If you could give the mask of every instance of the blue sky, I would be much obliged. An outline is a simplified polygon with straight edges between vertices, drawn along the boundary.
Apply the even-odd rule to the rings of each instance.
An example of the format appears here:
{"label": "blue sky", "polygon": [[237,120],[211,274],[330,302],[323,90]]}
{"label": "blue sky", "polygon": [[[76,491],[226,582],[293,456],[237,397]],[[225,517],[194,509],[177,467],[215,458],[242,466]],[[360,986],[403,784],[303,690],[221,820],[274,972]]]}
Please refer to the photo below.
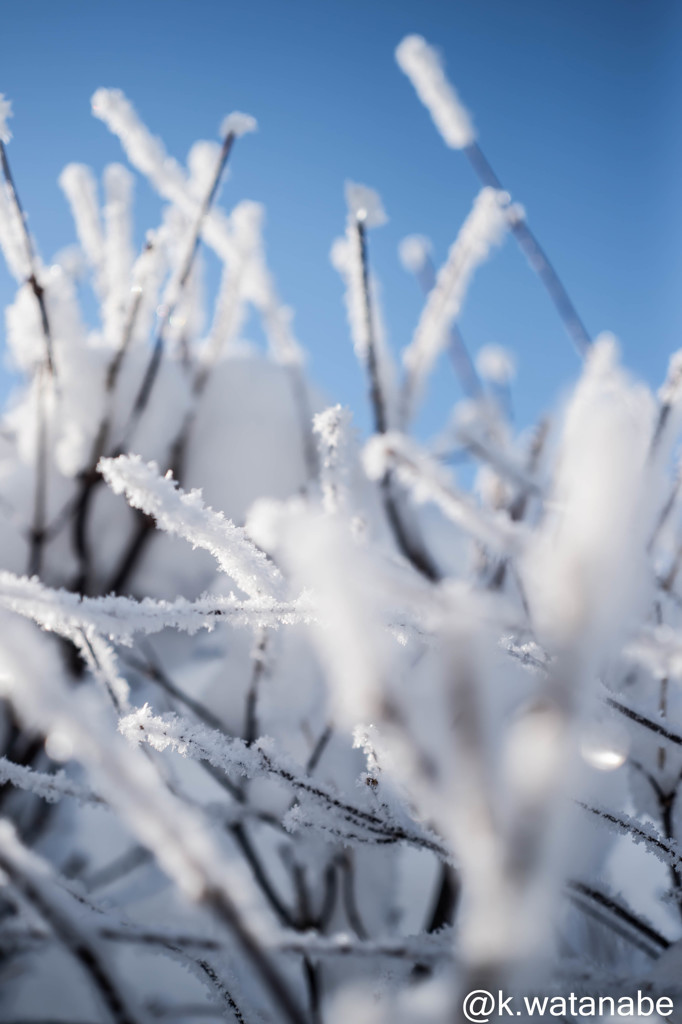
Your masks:
{"label": "blue sky", "polygon": [[[420,293],[398,264],[397,243],[408,232],[429,234],[440,261],[476,193],[476,182],[462,155],[446,149],[394,60],[394,47],[407,32],[419,32],[441,48],[448,71],[475,119],[483,148],[555,262],[591,333],[614,330],[634,371],[657,383],[680,336],[679,184],[682,168],[680,132],[682,13],[678,0],[254,0],[118,0],[114,3],[79,0],[24,0],[3,8],[0,48],[0,90],[13,100],[15,115],[9,153],[33,231],[46,258],[75,237],[56,178],[64,164],[75,159],[100,169],[122,156],[117,141],[90,115],[89,98],[98,85],[121,87],[174,155],[183,160],[193,140],[214,137],[224,113],[240,108],[257,116],[261,130],[237,148],[222,200],[257,199],[267,204],[266,244],[282,297],[296,309],[296,331],[310,354],[313,375],[330,397],[363,411],[366,391],[349,345],[341,285],[328,260],[329,248],[344,225],[343,183],[348,177],[379,189],[391,221],[370,238],[372,262],[381,282],[391,342],[397,351],[408,341],[419,313]],[[476,278],[465,308],[461,327],[472,349],[493,341],[515,350],[519,362],[514,404],[522,424],[553,403],[579,365],[547,298],[511,241]],[[439,369],[422,422],[422,430],[436,429],[458,391],[446,362]],[[159,208],[142,180],[137,189],[138,229],[153,226]],[[11,297],[10,280],[0,269],[0,303]]]}

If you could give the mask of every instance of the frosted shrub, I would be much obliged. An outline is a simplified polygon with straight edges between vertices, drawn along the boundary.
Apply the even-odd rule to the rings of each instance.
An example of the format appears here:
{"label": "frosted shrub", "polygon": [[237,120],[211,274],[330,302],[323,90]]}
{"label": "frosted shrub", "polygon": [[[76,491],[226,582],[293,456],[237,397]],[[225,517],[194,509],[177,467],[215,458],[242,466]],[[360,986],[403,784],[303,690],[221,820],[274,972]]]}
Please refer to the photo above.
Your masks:
{"label": "frosted shrub", "polygon": [[[424,236],[404,240],[400,257],[426,291],[425,306],[398,367],[386,342],[369,255],[369,234],[386,219],[377,193],[349,183],[346,231],[331,250],[342,279],[352,340],[366,377],[375,432],[361,441],[349,410],[321,403],[264,256],[259,205],[244,200],[228,213],[218,206],[221,177],[256,123],[244,113],[226,117],[219,142],[197,142],[185,168],[168,156],[120,91],[98,90],[92,106],[164,201],[162,223],[133,251],[131,172],[119,164],[106,168],[101,189],[88,167],[70,165],[59,179],[74,216],[79,246],[44,264],[26,225],[7,158],[9,103],[0,98],[0,243],[18,291],[6,314],[6,345],[23,378],[4,414],[0,439],[0,738],[0,1014],[3,1021],[137,1022],[222,1018],[242,1022],[453,1021],[470,989],[565,995],[675,995],[682,900],[679,787],[682,776],[680,474],[676,467],[680,402],[680,357],[657,396],[625,374],[613,338],[591,340],[519,207],[503,189],[476,140],[473,124],[427,42],[410,36],[396,55],[447,144],[469,158],[483,186],[440,269]],[[561,413],[518,438],[507,417],[514,359],[497,345],[472,360],[457,325],[469,282],[510,234],[529,259],[585,361],[574,393]],[[464,392],[438,437],[428,442],[408,434],[436,360],[448,351]],[[212,310],[205,311],[203,248],[225,268]],[[474,489],[459,488],[449,467],[455,455],[479,463]],[[99,322],[87,326],[77,299],[85,274],[98,302]],[[263,321],[266,354],[244,343],[243,327],[254,314]]]}

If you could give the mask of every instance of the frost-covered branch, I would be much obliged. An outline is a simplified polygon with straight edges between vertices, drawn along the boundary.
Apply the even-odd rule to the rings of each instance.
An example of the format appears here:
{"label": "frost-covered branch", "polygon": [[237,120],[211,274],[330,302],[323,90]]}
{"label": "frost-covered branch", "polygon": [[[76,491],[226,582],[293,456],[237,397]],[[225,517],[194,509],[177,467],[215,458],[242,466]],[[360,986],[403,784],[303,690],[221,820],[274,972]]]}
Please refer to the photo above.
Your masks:
{"label": "frost-covered branch", "polygon": [[369,442],[364,453],[365,468],[370,478],[377,479],[384,475],[389,468],[394,469],[399,480],[412,490],[417,501],[423,502],[430,501],[436,503],[449,518],[468,533],[497,550],[506,553],[519,553],[524,543],[524,532],[520,526],[512,523],[503,512],[493,516],[476,507],[468,496],[458,494],[450,484],[447,472],[404,435],[395,432],[381,437],[376,437]]}
{"label": "frost-covered branch", "polygon": [[132,506],[153,517],[160,529],[179,536],[191,543],[208,551],[216,558],[221,569],[233,578],[245,593],[255,598],[265,595],[283,596],[284,583],[276,567],[250,540],[243,529],[236,526],[221,514],[205,506],[198,491],[184,493],[170,476],[162,477],[156,464],[143,462],[139,456],[120,456],[115,459],[101,459],[98,468],[115,494],[124,493]]}
{"label": "frost-covered branch", "polygon": [[412,419],[427,378],[438,356],[447,343],[450,325],[458,318],[469,283],[477,267],[487,259],[493,247],[500,244],[507,229],[517,215],[507,193],[486,186],[479,194],[469,215],[450,249],[447,260],[438,272],[435,284],[428,296],[413,338],[402,355],[406,373],[401,399],[400,422],[404,428]]}
{"label": "frost-covered branch", "polygon": [[[120,91],[98,90],[93,106],[164,201],[162,220],[133,255],[132,174],[117,164],[105,169],[101,188],[85,165],[68,165],[61,178],[80,242],[41,267],[6,164],[8,104],[0,97],[0,137],[5,175],[0,192],[0,242],[19,289],[6,319],[10,353],[24,371],[0,429],[0,636],[0,808],[0,870],[7,876],[0,904],[0,1018],[47,1019],[64,989],[61,961],[77,964],[65,1011],[74,1021],[95,1016],[93,993],[113,1021],[172,1019],[184,1024],[212,1015],[254,1024],[333,1024],[338,1020],[453,1022],[463,990],[505,988],[509,978],[531,978],[548,991],[623,989],[646,970],[645,991],[663,992],[678,968],[682,869],[681,599],[674,586],[682,564],[679,510],[680,356],[674,356],[658,394],[625,374],[613,337],[596,339],[558,412],[520,435],[510,411],[514,358],[496,342],[469,356],[456,328],[471,277],[510,229],[534,265],[580,350],[590,342],[559,279],[478,146],[473,123],[427,42],[409,36],[396,55],[449,147],[466,152],[484,186],[438,273],[425,238],[404,240],[400,257],[425,291],[424,309],[405,355],[401,392],[386,339],[369,256],[369,231],[386,217],[376,192],[349,183],[346,233],[331,252],[344,281],[351,338],[368,383],[374,437],[356,439],[353,413],[319,396],[266,258],[262,206],[243,199],[227,214],[216,201],[234,139],[255,124],[242,114],[227,119],[218,140],[195,143],[184,167],[152,136]],[[449,347],[467,399],[443,413],[430,445],[407,433],[436,362]],[[378,969],[383,979],[369,1002],[357,984]],[[632,842],[641,844],[635,879],[623,866]],[[468,462],[457,480],[446,466],[457,458]],[[54,354],[60,381],[50,377],[47,352]],[[670,888],[660,893],[661,864]]]}
{"label": "frost-covered branch", "polygon": [[193,602],[181,597],[172,602],[147,598],[140,600],[117,596],[86,598],[66,590],[52,590],[35,579],[17,577],[10,573],[0,573],[0,606],[33,620],[46,630],[58,634],[79,644],[82,631],[128,645],[136,634],[152,634],[172,628],[191,634],[203,629],[211,630],[221,621],[236,627],[253,628],[276,628],[281,625],[306,624],[314,619],[315,611],[308,596],[304,595],[292,602],[274,601],[268,597],[254,597],[245,601],[232,594],[228,596],[204,595]]}
{"label": "frost-covered branch", "polygon": [[52,774],[41,772],[27,766],[12,763],[5,757],[0,757],[0,785],[7,784],[31,793],[49,802],[54,802],[60,800],[64,797],[71,797],[81,802],[98,804],[103,802],[99,796],[71,779],[62,770]]}
{"label": "frost-covered branch", "polygon": [[0,869],[29,905],[33,907],[55,933],[89,978],[109,1016],[117,1024],[141,1024],[144,1018],[122,986],[121,979],[115,977],[93,936],[89,936],[83,920],[73,911],[69,897],[62,894],[51,878],[47,865],[23,846],[8,823],[0,822]]}
{"label": "frost-covered branch", "polygon": [[[145,741],[158,750],[173,749],[183,756],[207,761],[216,768],[248,778],[271,777],[289,786],[300,799],[305,798],[331,815],[338,815],[334,834],[360,838],[366,832],[370,841],[405,842],[434,851],[446,858],[450,855],[439,841],[418,828],[408,829],[386,820],[376,813],[349,802],[329,788],[310,780],[294,762],[274,753],[272,742],[263,737],[250,745],[239,739],[227,739],[223,733],[185,722],[172,715],[154,716],[147,705],[121,720],[120,731],[131,741]],[[311,813],[294,808],[287,818],[291,828],[306,826],[320,827],[325,830],[334,823],[327,817],[320,821]],[[346,833],[347,825],[354,831]]]}
{"label": "frost-covered branch", "polygon": [[[420,99],[427,108],[442,138],[450,148],[463,150],[483,186],[499,190],[504,188],[479,145],[467,110],[462,106],[456,93],[446,77],[439,55],[421,36],[407,36],[395,50],[398,64],[411,81]],[[520,247],[542,282],[578,351],[583,355],[589,346],[591,339],[556,271],[526,221],[524,213],[518,210],[510,225]]]}

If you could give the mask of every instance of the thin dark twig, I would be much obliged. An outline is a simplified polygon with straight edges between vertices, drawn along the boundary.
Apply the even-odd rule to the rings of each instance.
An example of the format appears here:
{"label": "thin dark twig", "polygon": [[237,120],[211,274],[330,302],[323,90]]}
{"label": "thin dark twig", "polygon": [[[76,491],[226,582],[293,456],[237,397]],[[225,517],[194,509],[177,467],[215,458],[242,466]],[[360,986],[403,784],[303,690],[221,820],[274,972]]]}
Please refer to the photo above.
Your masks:
{"label": "thin dark twig", "polygon": [[[142,302],[142,288],[137,288],[134,292],[123,328],[120,343],[108,366],[105,379],[105,396],[106,410],[101,420],[93,445],[88,465],[80,477],[80,488],[75,501],[75,513],[73,518],[72,533],[74,548],[79,561],[79,573],[74,585],[73,589],[81,593],[88,593],[90,589],[89,571],[91,562],[91,554],[87,531],[88,517],[94,495],[97,489],[103,482],[102,478],[97,472],[97,466],[100,458],[105,452],[111,431],[113,411],[113,399],[123,361],[130,345]],[[152,243],[146,242],[143,252],[148,252],[152,247]]]}
{"label": "thin dark twig", "polygon": [[323,897],[318,915],[315,924],[317,929],[320,933],[324,933],[329,925],[335,909],[338,885],[336,864],[332,862],[326,867],[324,878],[324,888]]}
{"label": "thin dark twig", "polygon": [[305,1024],[307,1017],[290,991],[288,985],[273,964],[258,940],[246,925],[236,907],[223,891],[209,888],[204,893],[201,903],[213,912],[230,930],[257,974],[267,990],[274,1004],[290,1024]]}
{"label": "thin dark twig", "polygon": [[36,420],[36,458],[33,514],[29,537],[28,576],[39,575],[41,569],[46,532],[47,498],[48,452],[46,395],[47,383],[45,366],[41,364],[37,371]]}
{"label": "thin dark twig", "polygon": [[682,735],[676,733],[657,722],[645,716],[617,700],[608,696],[604,702],[610,707],[618,711],[625,716],[652,732],[660,736],[678,746],[682,746]]}
{"label": "thin dark twig", "polygon": [[7,857],[0,850],[0,867],[9,878],[16,889],[37,911],[85,971],[116,1024],[140,1024],[140,1020],[132,1011],[95,947],[90,943],[83,932],[77,928],[56,901],[48,900],[27,873],[20,871],[13,858]]}
{"label": "thin dark twig", "polygon": [[144,847],[135,845],[85,878],[83,882],[88,891],[94,890],[108,886],[119,881],[143,865],[153,861],[153,855]]}
{"label": "thin dark twig", "polygon": [[639,826],[633,821],[624,819],[615,814],[590,805],[582,801],[576,801],[579,806],[589,813],[608,822],[613,825],[624,834],[631,835],[634,839],[654,848],[665,854],[667,862],[678,865],[682,864],[682,855],[678,851],[675,844],[671,840],[664,838],[659,838]]}
{"label": "thin dark twig", "polygon": [[[366,231],[363,219],[356,218],[355,224],[358,235],[362,272],[362,295],[363,315],[367,340],[367,368],[370,386],[370,400],[373,412],[375,432],[379,434],[386,433],[389,428],[385,397],[382,392],[369,284],[369,264]],[[385,474],[380,483],[384,507],[389,524],[399,549],[416,570],[432,581],[437,581],[441,575],[431,557],[422,544],[418,543],[410,534],[398,506],[395,495],[391,471]]]}
{"label": "thin dark twig", "polygon": [[636,915],[631,910],[601,891],[580,881],[570,879],[567,884],[569,889],[574,891],[605,908],[616,917],[629,925],[636,931],[645,936],[660,950],[668,949],[672,943],[655,929]]}
{"label": "thin dark twig", "polygon": [[644,953],[650,958],[656,959],[659,954],[646,939],[642,938],[627,925],[623,925],[599,903],[593,903],[583,894],[569,893],[567,895],[570,902],[585,915],[593,919],[606,928],[613,934],[621,938],[633,947]]}
{"label": "thin dark twig", "polygon": [[385,397],[382,391],[377,348],[377,341],[374,329],[374,322],[371,304],[369,277],[369,267],[366,230],[364,220],[357,216],[355,223],[359,244],[362,274],[362,284],[363,316],[367,341],[367,365],[370,388],[370,403],[373,411],[375,432],[379,434],[385,433],[388,429],[388,421]]}
{"label": "thin dark twig", "polygon": [[148,403],[159,368],[165,344],[165,334],[180,297],[190,276],[199,247],[204,221],[214,201],[236,137],[234,132],[230,131],[226,134],[209,188],[201,204],[192,232],[178,278],[177,291],[173,301],[164,309],[151,356],[135,399],[123,446],[134,430]]}
{"label": "thin dark twig", "polygon": [[155,534],[155,521],[152,517],[136,509],[136,528],[130,541],[112,575],[102,589],[104,593],[110,593],[123,594],[133,573],[137,567],[148,544]]}
{"label": "thin dark twig", "polygon": [[311,753],[306,765],[306,774],[310,775],[314,773],[325,750],[331,738],[333,731],[332,726],[328,724],[324,729],[320,736]]}
{"label": "thin dark twig", "polygon": [[437,893],[426,927],[426,932],[433,933],[439,931],[444,927],[453,923],[458,905],[461,889],[460,881],[452,865],[443,862],[440,868],[440,875]]}
{"label": "thin dark twig", "polygon": [[240,822],[230,827],[230,831],[241,851],[251,870],[256,881],[271,907],[283,923],[289,927],[296,928],[297,924],[295,916],[291,910],[284,904],[270,880],[256,851],[244,827]]}
{"label": "thin dark twig", "polygon": [[[120,342],[107,368],[105,379],[105,399],[107,406],[98,426],[87,466],[78,474],[79,490],[69,498],[45,530],[46,539],[54,539],[73,517],[73,531],[74,547],[81,563],[80,577],[73,589],[83,592],[84,588],[79,579],[85,575],[84,566],[89,560],[85,530],[89,508],[94,490],[103,482],[96,469],[100,457],[104,454],[111,427],[111,404],[123,361],[130,345],[142,302],[143,292],[141,287],[133,288],[133,296],[123,328]],[[153,243],[147,241],[143,250],[144,254],[153,248]]]}
{"label": "thin dark twig", "polygon": [[364,940],[368,938],[368,933],[361,918],[355,897],[354,876],[354,866],[350,855],[347,851],[339,861],[342,871],[342,894],[344,907],[349,924],[359,939]]}
{"label": "thin dark twig", "polygon": [[209,727],[228,735],[224,723],[205,705],[178,687],[166,672],[152,652],[151,645],[147,645],[145,662],[134,655],[126,652],[121,653],[122,659],[134,669],[146,676],[177,701],[186,707],[201,721]]}
{"label": "thin dark twig", "polygon": [[[630,763],[649,784],[654,793],[658,808],[664,837],[676,846],[676,838],[674,824],[674,811],[678,793],[680,777],[671,788],[664,789],[652,774],[643,767],[638,761],[631,759]],[[672,882],[672,891],[679,894],[682,886],[682,873],[679,868],[682,858],[678,857],[667,864]],[[676,905],[682,915],[682,902],[678,899]]]}
{"label": "thin dark twig", "polygon": [[29,537],[28,575],[35,575],[40,572],[45,538],[47,477],[47,419],[46,398],[47,378],[56,378],[52,334],[43,287],[38,279],[35,253],[28,228],[26,216],[17,191],[9,163],[4,143],[0,140],[0,166],[21,227],[28,273],[25,283],[30,287],[37,303],[45,346],[45,361],[38,367],[36,405],[37,423],[35,492],[33,517]]}
{"label": "thin dark twig", "polygon": [[9,163],[4,143],[0,139],[0,165],[12,200],[15,206],[21,226],[29,275],[26,280],[34,295],[38,306],[45,346],[45,357],[50,376],[55,376],[52,335],[45,299],[44,290],[37,277],[36,258],[27,223],[26,215],[19,198]]}
{"label": "thin dark twig", "polygon": [[[165,347],[165,334],[180,297],[188,281],[199,247],[204,221],[213,203],[236,136],[232,131],[225,136],[212,181],[199,210],[179,276],[174,300],[164,309],[150,358],[135,399],[123,438],[113,454],[121,454],[126,448],[147,406],[157,377]],[[138,512],[136,530],[120,560],[119,564],[105,587],[105,591],[121,592],[131,576],[153,535],[153,520],[148,516]],[[190,414],[171,446],[171,467],[177,480],[181,479],[186,444],[194,418]]]}
{"label": "thin dark twig", "polygon": [[[556,271],[524,217],[516,217],[511,221],[510,228],[524,254],[545,288],[559,315],[579,355],[584,356],[589,348],[592,340],[567,291]],[[503,189],[503,185],[476,141],[463,149],[481,183],[497,189]]]}
{"label": "thin dark twig", "polygon": [[321,1007],[321,964],[313,962],[308,956],[303,956],[303,967],[308,993],[310,1016],[312,1024],[322,1024]]}
{"label": "thin dark twig", "polygon": [[28,575],[35,575],[40,572],[45,538],[47,475],[47,448],[46,371],[49,378],[56,378],[54,359],[52,332],[46,304],[44,289],[38,279],[35,253],[28,228],[26,216],[17,191],[7,156],[5,145],[0,140],[0,166],[21,227],[28,273],[25,284],[29,286],[37,303],[45,346],[45,362],[40,365],[37,372],[37,390],[36,403],[37,423],[36,471],[33,518],[29,536]]}
{"label": "thin dark twig", "polygon": [[[470,353],[457,323],[453,321],[448,328],[449,345],[448,349],[455,372],[463,392],[467,397],[475,399],[480,398],[483,394],[483,387]],[[436,284],[436,271],[432,259],[427,255],[423,265],[416,275],[418,281],[427,296]]]}
{"label": "thin dark twig", "polygon": [[246,1021],[237,1003],[232,995],[218,975],[214,967],[204,958],[193,961],[210,982],[216,991],[218,991],[227,1007],[230,1010],[238,1024],[246,1024]]}
{"label": "thin dark twig", "polygon": [[247,745],[251,746],[258,736],[258,726],[257,707],[260,683],[265,669],[265,656],[268,639],[267,630],[261,629],[252,658],[252,671],[250,683],[246,697],[244,732],[244,739]]}

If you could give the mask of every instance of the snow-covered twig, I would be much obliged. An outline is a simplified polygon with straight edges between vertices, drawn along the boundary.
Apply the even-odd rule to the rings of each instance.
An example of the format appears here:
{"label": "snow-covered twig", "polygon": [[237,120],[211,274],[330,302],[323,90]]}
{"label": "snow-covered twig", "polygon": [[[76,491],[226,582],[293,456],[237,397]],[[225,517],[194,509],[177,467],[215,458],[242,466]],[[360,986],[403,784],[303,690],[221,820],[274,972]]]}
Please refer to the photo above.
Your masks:
{"label": "snow-covered twig", "polygon": [[404,429],[412,419],[429,373],[448,339],[448,329],[459,315],[469,283],[477,267],[487,259],[493,247],[501,243],[505,232],[516,215],[514,208],[509,206],[508,193],[492,188],[484,188],[479,194],[455,241],[451,247],[446,261],[439,271],[433,288],[429,293],[412,341],[402,354],[406,373],[401,399],[400,422]]}
{"label": "snow-covered twig", "polygon": [[144,463],[140,457],[135,455],[101,459],[98,468],[113,491],[118,494],[125,493],[130,505],[155,518],[159,528],[169,533],[177,535],[213,554],[222,570],[234,578],[243,591],[254,598],[266,595],[282,597],[284,593],[284,582],[276,566],[250,541],[243,528],[237,527],[220,513],[205,507],[199,491],[183,492],[172,478],[161,476],[155,463]]}
{"label": "snow-covered twig", "polygon": [[492,515],[477,507],[468,496],[458,494],[451,485],[444,470],[414,443],[403,434],[391,433],[381,437],[375,437],[366,446],[363,459],[366,470],[371,479],[379,479],[389,468],[394,470],[399,479],[412,491],[419,502],[432,501],[455,523],[467,532],[495,550],[508,554],[517,554],[524,548],[525,532],[520,525],[514,523],[502,512]]}

